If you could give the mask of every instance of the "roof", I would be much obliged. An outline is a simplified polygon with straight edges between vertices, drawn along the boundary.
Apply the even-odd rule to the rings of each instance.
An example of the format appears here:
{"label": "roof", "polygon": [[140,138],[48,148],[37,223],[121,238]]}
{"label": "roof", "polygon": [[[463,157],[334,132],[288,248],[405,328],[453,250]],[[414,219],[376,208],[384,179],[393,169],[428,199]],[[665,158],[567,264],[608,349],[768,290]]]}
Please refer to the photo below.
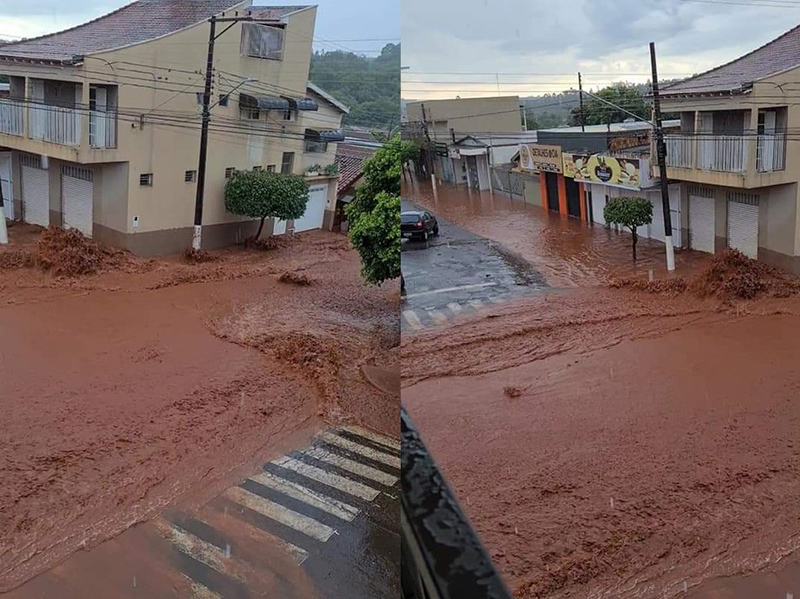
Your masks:
{"label": "roof", "polygon": [[337,147],[336,156],[336,163],[338,164],[340,177],[337,186],[337,191],[340,193],[356,182],[363,175],[363,162],[374,154],[375,149],[349,145],[340,143]]}
{"label": "roof", "polygon": [[307,89],[315,93],[346,114],[350,112],[349,108],[333,96],[315,84],[309,81],[307,84]]}
{"label": "roof", "polygon": [[679,82],[665,86],[659,91],[662,95],[667,96],[691,94],[725,93],[740,93],[750,88],[755,81],[792,68],[800,66],[800,25],[766,44],[743,56],[709,71]]}
{"label": "roof", "polygon": [[[596,125],[586,125],[584,132],[580,126],[562,127],[538,130],[539,133],[543,132],[550,133],[595,133],[593,134],[609,132],[609,126],[611,133],[618,133],[630,131],[649,130],[653,127],[649,122],[637,121],[632,122],[611,123],[610,126],[606,124]],[[676,127],[680,126],[680,119],[675,120],[666,120],[662,122],[662,127]]]}
{"label": "roof", "polygon": [[249,14],[260,19],[266,19],[278,21],[295,12],[311,8],[311,5],[297,5],[293,6],[252,6],[249,11]]}
{"label": "roof", "polygon": [[[35,38],[0,45],[0,59],[6,57],[68,63],[73,62],[73,57],[86,55],[120,48],[159,38],[205,21],[212,16],[246,4],[246,0],[138,0],[106,15],[67,30]],[[278,19],[302,8],[296,7],[253,7],[253,15],[262,18]]]}

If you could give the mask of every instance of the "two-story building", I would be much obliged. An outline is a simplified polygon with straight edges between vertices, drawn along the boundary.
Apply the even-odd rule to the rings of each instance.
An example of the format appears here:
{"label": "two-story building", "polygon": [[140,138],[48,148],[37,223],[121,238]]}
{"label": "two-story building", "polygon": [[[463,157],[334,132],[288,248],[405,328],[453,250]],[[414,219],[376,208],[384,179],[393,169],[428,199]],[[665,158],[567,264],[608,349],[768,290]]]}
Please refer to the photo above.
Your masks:
{"label": "two-story building", "polygon": [[669,179],[681,182],[686,200],[682,223],[688,234],[689,247],[706,252],[718,252],[727,247],[735,248],[751,256],[800,274],[800,227],[799,216],[800,148],[790,132],[800,124],[800,88],[796,85],[800,74],[800,31],[798,27],[748,54],[710,71],[662,88],[662,111],[680,114],[681,125],[679,133],[666,136],[667,148],[666,162]]}
{"label": "two-story building", "polygon": [[[202,105],[211,17],[249,17],[251,21],[218,24],[213,63],[212,104],[203,215],[203,247],[212,248],[242,240],[256,231],[253,222],[225,211],[223,187],[234,170],[259,169],[301,174],[314,164],[333,164],[345,106],[308,81],[316,12],[315,6],[254,7],[249,0],[139,0],[107,15],[62,32],[0,46],[0,74],[9,76],[9,98],[0,100],[0,177],[11,181],[6,216],[35,224],[73,227],[98,240],[147,256],[181,251],[192,242]],[[311,196],[305,216],[292,223],[270,223],[266,233],[317,228],[333,221],[337,175],[330,173],[310,178]]]}

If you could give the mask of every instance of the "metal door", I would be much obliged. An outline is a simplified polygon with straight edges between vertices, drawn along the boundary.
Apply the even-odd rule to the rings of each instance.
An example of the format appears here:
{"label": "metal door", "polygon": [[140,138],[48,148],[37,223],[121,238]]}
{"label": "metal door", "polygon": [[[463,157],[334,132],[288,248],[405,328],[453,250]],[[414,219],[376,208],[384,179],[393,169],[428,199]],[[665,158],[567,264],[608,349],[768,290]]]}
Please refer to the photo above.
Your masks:
{"label": "metal door", "polygon": [[41,168],[41,162],[38,156],[23,155],[21,159],[22,165],[21,170],[22,188],[23,218],[25,222],[46,227],[49,226],[49,172]]}
{"label": "metal door", "polygon": [[475,156],[466,156],[467,164],[468,184],[470,188],[475,189],[479,189],[479,178],[477,165],[477,161]]}
{"label": "metal door", "polygon": [[92,237],[93,211],[93,179],[91,170],[77,167],[63,166],[61,177],[62,199],[62,215],[64,228],[71,228],[79,230],[88,237]]}
{"label": "metal door", "polygon": [[565,185],[567,200],[568,215],[572,217],[580,218],[580,191],[578,183],[573,179],[565,177]]}
{"label": "metal door", "polygon": [[557,212],[559,211],[558,180],[556,173],[545,173],[545,177],[547,197],[547,203],[549,210]]}
{"label": "metal door", "polygon": [[689,200],[689,213],[690,247],[695,250],[714,253],[715,229],[715,199],[690,195]]}
{"label": "metal door", "polygon": [[328,186],[326,185],[317,185],[310,188],[309,198],[304,215],[300,219],[296,219],[294,223],[294,231],[298,232],[315,229],[320,229],[323,225]]}
{"label": "metal door", "polygon": [[728,200],[728,244],[730,248],[737,249],[750,258],[757,259],[758,255],[758,227],[759,205]]}
{"label": "metal door", "polygon": [[11,152],[0,153],[0,187],[2,190],[5,217],[11,220],[15,219],[13,196],[13,190],[11,176]]}

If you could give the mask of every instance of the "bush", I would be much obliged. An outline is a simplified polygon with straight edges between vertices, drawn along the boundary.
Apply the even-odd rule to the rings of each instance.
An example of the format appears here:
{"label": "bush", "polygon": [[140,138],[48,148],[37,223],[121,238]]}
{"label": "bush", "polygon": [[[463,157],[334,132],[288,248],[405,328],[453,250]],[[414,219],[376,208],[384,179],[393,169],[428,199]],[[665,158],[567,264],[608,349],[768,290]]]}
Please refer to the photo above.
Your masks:
{"label": "bush", "polygon": [[652,223],[653,207],[651,203],[647,200],[639,197],[621,197],[610,199],[604,208],[604,218],[607,223],[620,225],[629,229],[632,235],[632,247],[633,259],[636,260],[636,246],[638,239],[637,228]]}

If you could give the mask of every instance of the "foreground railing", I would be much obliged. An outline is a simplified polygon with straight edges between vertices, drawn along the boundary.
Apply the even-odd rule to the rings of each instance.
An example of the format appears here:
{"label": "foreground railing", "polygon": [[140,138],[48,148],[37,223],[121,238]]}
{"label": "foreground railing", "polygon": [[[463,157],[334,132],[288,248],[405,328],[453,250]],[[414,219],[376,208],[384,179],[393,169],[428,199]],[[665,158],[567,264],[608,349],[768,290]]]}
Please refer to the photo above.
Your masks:
{"label": "foreground railing", "polygon": [[117,144],[117,114],[113,112],[93,111],[89,115],[89,143],[92,148],[104,149],[105,148],[115,148]]}
{"label": "foreground railing", "polygon": [[18,101],[5,99],[0,99],[0,133],[21,136],[24,134],[24,110],[23,103]]}
{"label": "foreground railing", "polygon": [[666,144],[666,165],[670,167],[693,168],[693,138],[688,136],[669,135],[664,137]]}
{"label": "foreground railing", "polygon": [[401,407],[402,459],[401,535],[401,552],[403,599],[511,599],[483,546],[469,524],[406,412]]}
{"label": "foreground railing", "polygon": [[757,139],[756,166],[758,172],[768,172],[784,170],[786,157],[786,133],[760,134]]}
{"label": "foreground railing", "polygon": [[34,139],[52,142],[57,144],[74,146],[80,144],[81,117],[80,113],[73,109],[47,105],[37,105],[29,107],[29,136]]}

